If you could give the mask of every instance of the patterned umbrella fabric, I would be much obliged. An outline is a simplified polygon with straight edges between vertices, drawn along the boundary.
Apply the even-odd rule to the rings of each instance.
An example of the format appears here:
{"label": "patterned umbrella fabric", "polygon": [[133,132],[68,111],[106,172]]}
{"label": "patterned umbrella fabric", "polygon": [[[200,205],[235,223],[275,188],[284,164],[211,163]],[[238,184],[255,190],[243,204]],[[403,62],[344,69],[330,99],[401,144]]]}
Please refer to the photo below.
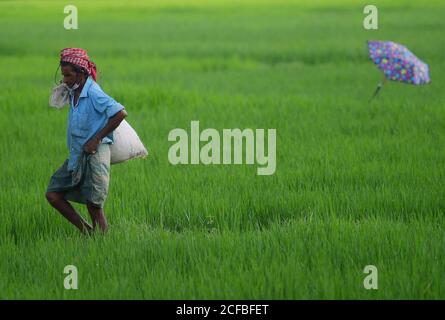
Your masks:
{"label": "patterned umbrella fabric", "polygon": [[404,46],[390,41],[368,41],[369,55],[373,61],[384,73],[386,79],[408,83],[416,85],[425,84],[430,82],[429,69],[428,65],[418,58]]}

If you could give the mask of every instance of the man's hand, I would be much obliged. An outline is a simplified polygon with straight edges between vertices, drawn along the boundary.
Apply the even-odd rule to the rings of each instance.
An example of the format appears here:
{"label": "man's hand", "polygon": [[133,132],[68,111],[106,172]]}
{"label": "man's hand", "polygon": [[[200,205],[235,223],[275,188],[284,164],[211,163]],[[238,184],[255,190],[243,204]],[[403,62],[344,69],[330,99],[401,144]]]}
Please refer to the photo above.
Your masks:
{"label": "man's hand", "polygon": [[98,144],[100,144],[101,140],[105,137],[111,132],[116,129],[126,116],[127,116],[127,112],[123,109],[110,118],[107,123],[105,127],[100,130],[95,136],[84,145],[84,151],[90,154],[94,154],[96,151]]}
{"label": "man's hand", "polygon": [[97,147],[99,145],[100,141],[101,140],[96,137],[94,137],[88,141],[84,146],[84,151],[89,154],[93,154],[96,153]]}

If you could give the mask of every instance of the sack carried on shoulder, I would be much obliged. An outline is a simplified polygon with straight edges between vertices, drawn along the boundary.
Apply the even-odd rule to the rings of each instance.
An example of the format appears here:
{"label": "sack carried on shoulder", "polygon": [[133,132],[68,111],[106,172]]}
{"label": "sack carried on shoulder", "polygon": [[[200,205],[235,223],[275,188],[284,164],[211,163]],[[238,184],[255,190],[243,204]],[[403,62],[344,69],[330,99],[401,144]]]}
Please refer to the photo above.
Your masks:
{"label": "sack carried on shoulder", "polygon": [[111,159],[111,164],[120,163],[131,159],[140,157],[144,158],[149,154],[135,131],[126,120],[123,120],[117,128],[113,131],[114,139],[114,143],[110,145]]}

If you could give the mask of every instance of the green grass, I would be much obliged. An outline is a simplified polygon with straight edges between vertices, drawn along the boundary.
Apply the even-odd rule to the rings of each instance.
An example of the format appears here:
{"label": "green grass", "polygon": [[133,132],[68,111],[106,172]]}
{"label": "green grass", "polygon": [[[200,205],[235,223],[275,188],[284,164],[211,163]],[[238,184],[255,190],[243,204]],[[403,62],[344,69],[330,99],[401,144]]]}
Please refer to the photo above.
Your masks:
{"label": "green grass", "polygon": [[[0,155],[0,298],[127,299],[445,299],[444,218],[445,67],[444,52],[445,5],[437,1],[422,2],[422,7],[414,1],[378,1],[380,30],[367,32],[362,26],[364,4],[353,1],[269,1],[179,2],[112,2],[72,1],[79,7],[79,30],[63,30],[63,1],[0,1],[0,126],[1,130]],[[68,46],[85,47],[100,70],[98,81],[105,91],[127,107],[128,119],[149,149],[149,158],[112,166],[110,193],[105,208],[110,227],[108,235],[85,239],[46,202],[44,194],[51,175],[67,157],[66,136],[67,110],[57,111],[47,107],[60,49]],[[277,128],[277,170],[273,176],[256,176],[256,166],[206,166],[200,165],[172,166],[167,160],[169,131],[174,128],[189,129],[191,120],[200,120],[200,128]],[[430,65],[432,84],[421,87],[389,82],[371,105],[366,103],[382,75],[367,57],[366,39],[389,39],[404,44]],[[79,290],[63,289],[63,268],[72,263],[79,269]],[[376,265],[379,272],[379,290],[363,289],[364,266]],[[88,216],[85,207],[75,204],[83,215]]]}

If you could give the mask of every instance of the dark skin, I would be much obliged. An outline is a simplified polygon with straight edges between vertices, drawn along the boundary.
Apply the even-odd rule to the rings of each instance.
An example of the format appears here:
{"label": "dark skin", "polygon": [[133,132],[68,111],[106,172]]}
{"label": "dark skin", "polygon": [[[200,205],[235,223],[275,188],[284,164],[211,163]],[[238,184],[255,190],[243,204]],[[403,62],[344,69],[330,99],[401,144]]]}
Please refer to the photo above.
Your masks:
{"label": "dark skin", "polygon": [[[92,221],[92,225],[85,221],[80,214],[76,212],[72,205],[65,199],[66,192],[47,192],[46,197],[49,203],[56,209],[69,221],[79,229],[83,234],[90,234],[94,232],[98,224],[101,230],[104,234],[108,229],[108,225],[102,208],[97,207],[89,201],[86,206]],[[126,110],[122,110],[109,119],[105,127],[102,129],[84,145],[84,151],[89,154],[95,154],[98,146],[103,138],[118,127],[127,114]],[[76,106],[83,87],[87,79],[87,73],[78,73],[70,66],[62,66],[61,69],[63,77],[63,82],[65,83],[70,87],[79,82],[79,86],[74,93],[74,105]]]}

